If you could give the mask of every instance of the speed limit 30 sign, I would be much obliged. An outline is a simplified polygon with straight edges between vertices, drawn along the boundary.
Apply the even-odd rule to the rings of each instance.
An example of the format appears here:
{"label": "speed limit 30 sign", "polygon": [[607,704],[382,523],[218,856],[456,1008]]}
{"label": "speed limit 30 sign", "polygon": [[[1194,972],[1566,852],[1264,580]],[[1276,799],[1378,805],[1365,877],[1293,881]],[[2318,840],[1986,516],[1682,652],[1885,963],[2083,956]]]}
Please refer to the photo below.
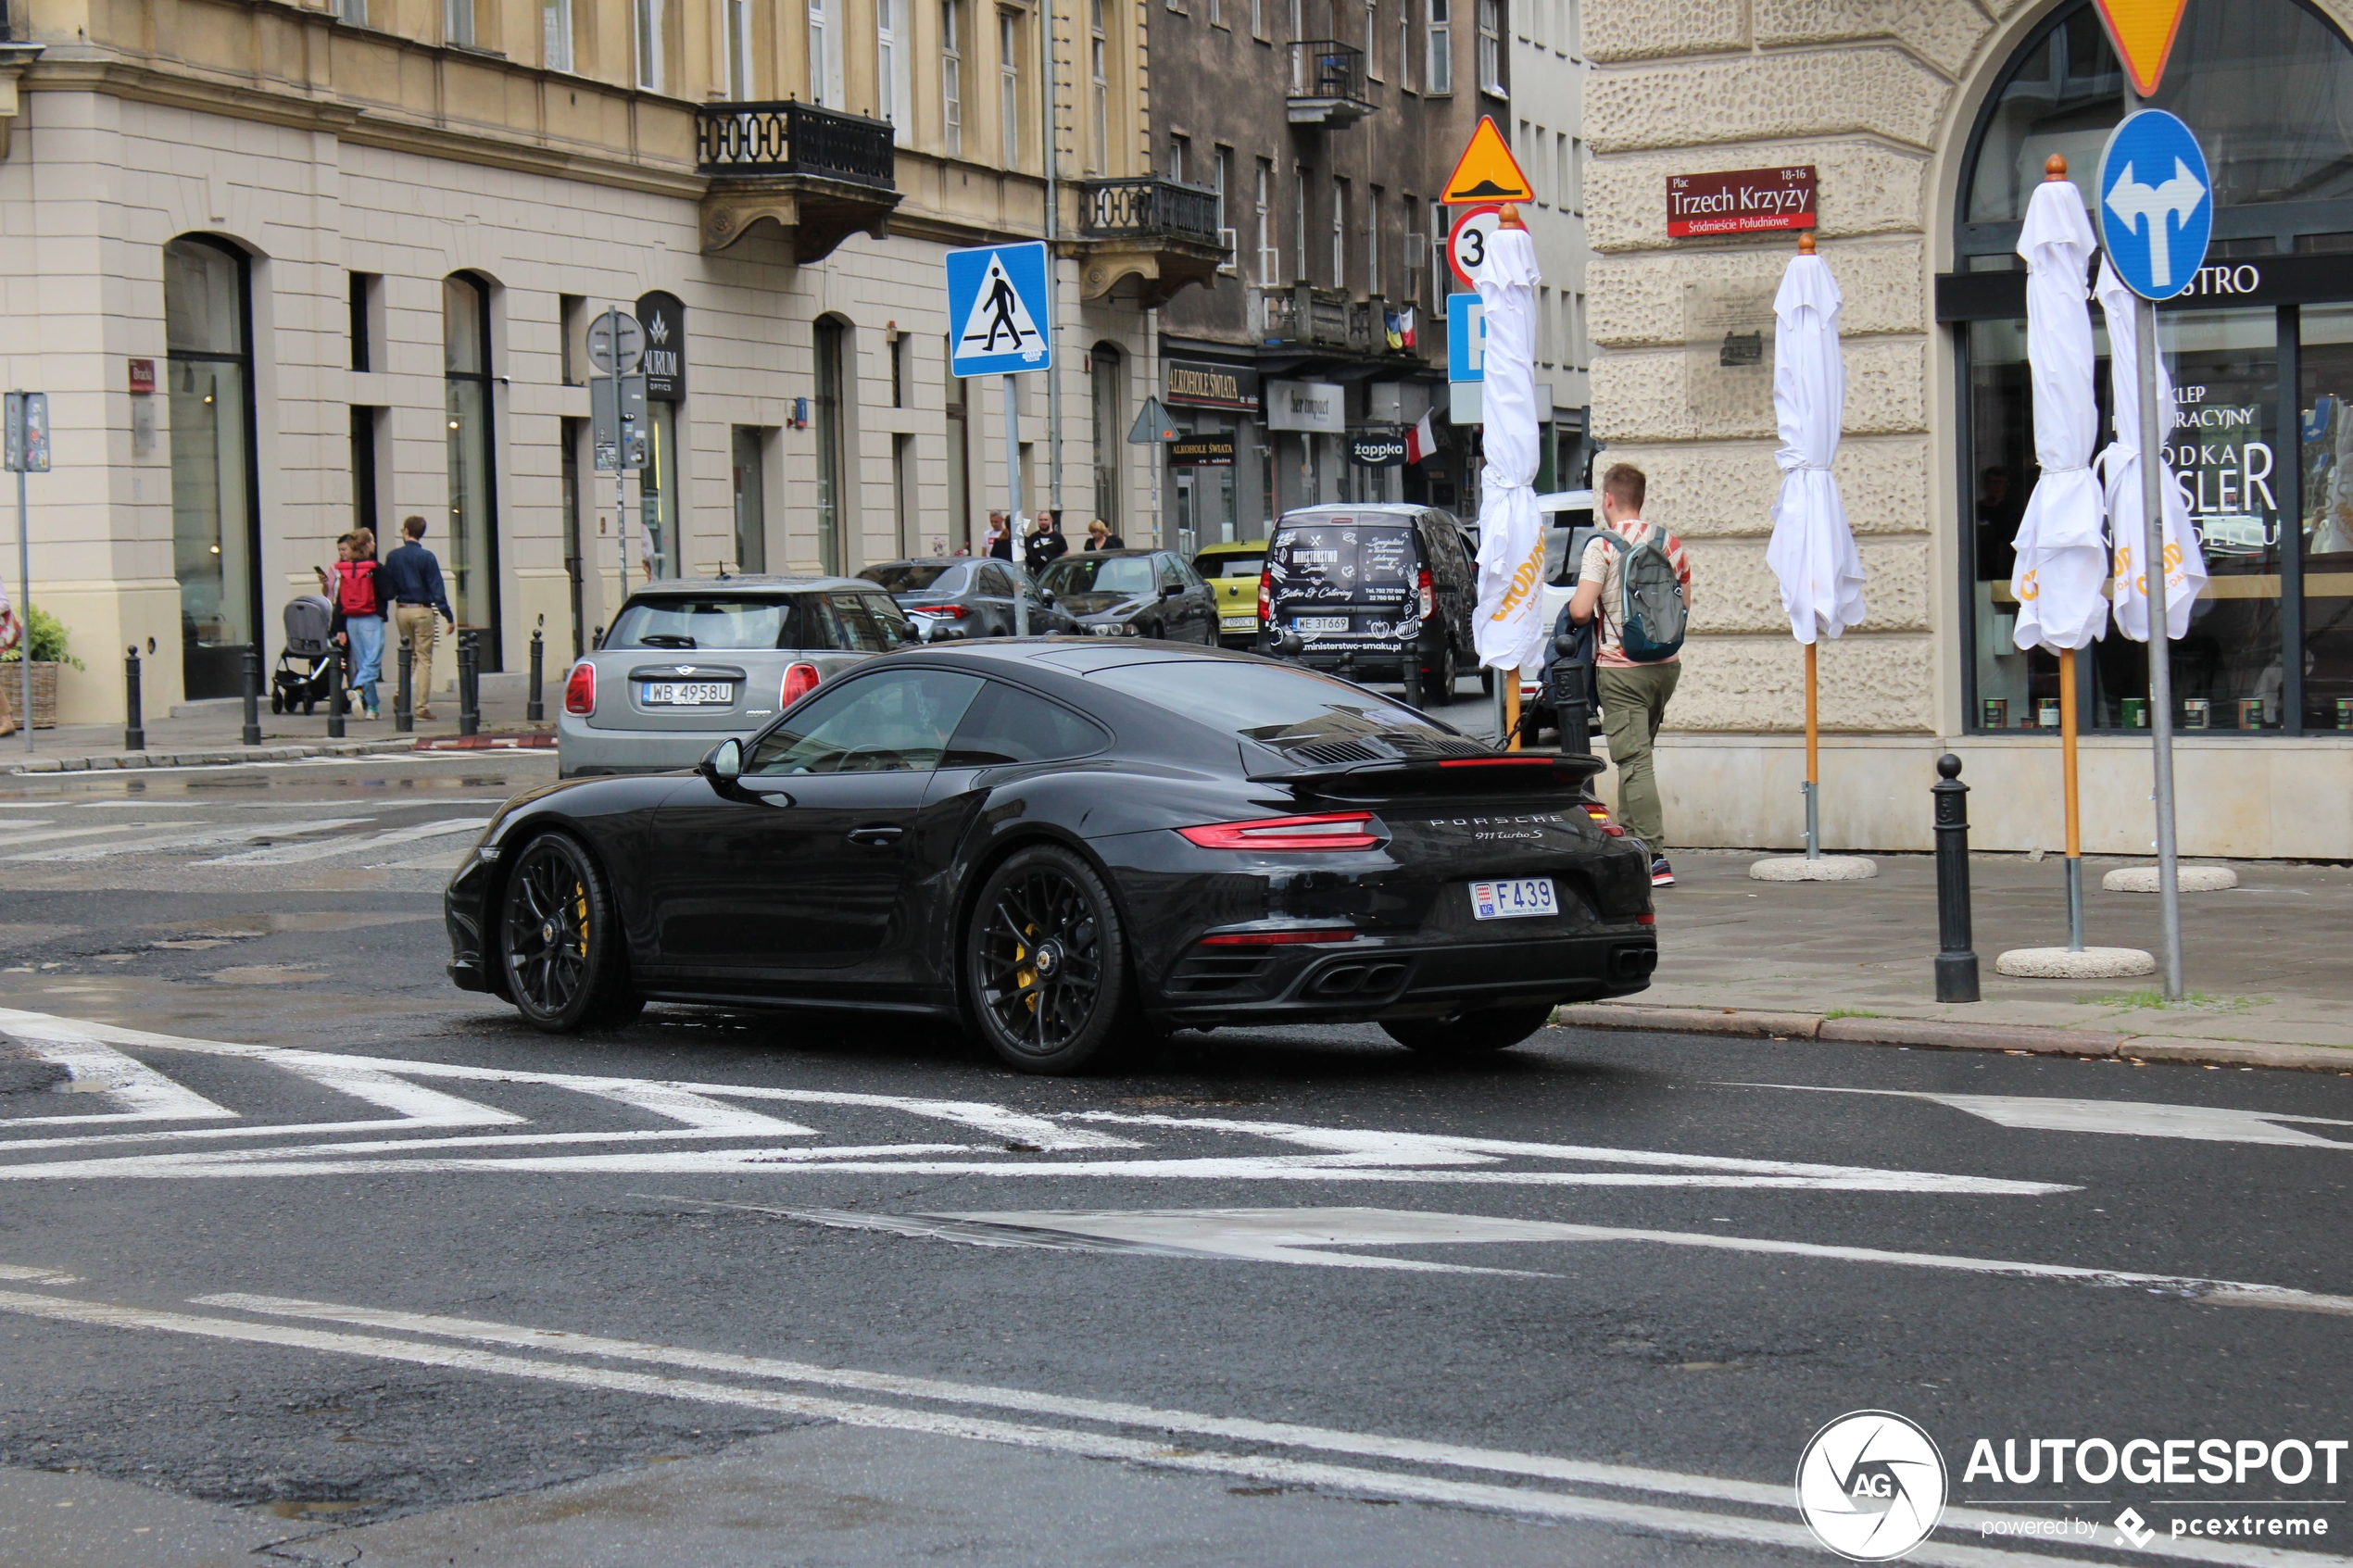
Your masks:
{"label": "speed limit 30 sign", "polygon": [[1446,258],[1451,269],[1465,289],[1476,289],[1476,271],[1484,264],[1490,243],[1501,222],[1502,207],[1498,205],[1483,205],[1465,209],[1453,224],[1447,238]]}

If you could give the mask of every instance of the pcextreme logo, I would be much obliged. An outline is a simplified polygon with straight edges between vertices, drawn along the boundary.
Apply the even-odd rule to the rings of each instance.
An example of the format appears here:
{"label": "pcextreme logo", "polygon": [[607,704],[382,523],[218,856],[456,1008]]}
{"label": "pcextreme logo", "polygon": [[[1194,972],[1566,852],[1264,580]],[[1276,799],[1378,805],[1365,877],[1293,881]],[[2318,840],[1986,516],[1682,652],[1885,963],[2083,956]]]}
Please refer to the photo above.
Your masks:
{"label": "pcextreme logo", "polygon": [[1947,1495],[1948,1477],[1941,1453],[1925,1430],[1905,1417],[1882,1411],[1861,1411],[1843,1415],[1817,1431],[1803,1451],[1796,1477],[1797,1504],[1814,1536],[1829,1549],[1854,1562],[1887,1562],[1904,1555],[1928,1537],[1941,1517]]}

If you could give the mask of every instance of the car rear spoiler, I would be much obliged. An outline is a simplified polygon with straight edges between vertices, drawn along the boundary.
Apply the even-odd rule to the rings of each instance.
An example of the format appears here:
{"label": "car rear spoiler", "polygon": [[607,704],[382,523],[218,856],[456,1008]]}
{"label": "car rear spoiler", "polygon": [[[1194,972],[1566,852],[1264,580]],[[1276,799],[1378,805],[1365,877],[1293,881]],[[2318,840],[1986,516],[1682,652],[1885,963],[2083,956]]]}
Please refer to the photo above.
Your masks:
{"label": "car rear spoiler", "polygon": [[1242,748],[1243,770],[1252,783],[1279,784],[1315,794],[1355,795],[1370,791],[1423,793],[1487,792],[1581,787],[1608,766],[1600,758],[1582,754],[1513,754],[1435,759],[1390,759],[1298,768],[1271,749],[1245,744]]}

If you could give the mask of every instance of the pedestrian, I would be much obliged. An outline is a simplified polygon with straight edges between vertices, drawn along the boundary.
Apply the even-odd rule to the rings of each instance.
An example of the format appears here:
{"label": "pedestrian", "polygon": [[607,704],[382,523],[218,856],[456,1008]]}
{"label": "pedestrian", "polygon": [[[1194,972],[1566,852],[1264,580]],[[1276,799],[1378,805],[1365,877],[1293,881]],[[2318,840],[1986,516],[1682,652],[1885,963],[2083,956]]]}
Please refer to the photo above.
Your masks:
{"label": "pedestrian", "polygon": [[1033,579],[1042,573],[1046,567],[1068,552],[1070,544],[1059,530],[1059,518],[1050,509],[1040,512],[1035,530],[1026,542],[1025,563]]}
{"label": "pedestrian", "polygon": [[347,687],[360,696],[366,720],[380,717],[376,683],[380,677],[384,633],[382,602],[377,580],[379,572],[373,532],[362,527],[337,539],[338,558],[332,573],[325,568],[314,568],[321,587],[334,607],[336,635],[350,652]]}
{"label": "pedestrian", "polygon": [[1006,514],[1001,511],[991,511],[988,515],[988,524],[980,553],[984,556],[1011,561],[1013,558],[1012,535],[1008,527]]}
{"label": "pedestrian", "polygon": [[1629,463],[1617,463],[1605,472],[1601,491],[1604,525],[1588,544],[1580,561],[1578,585],[1568,614],[1579,626],[1599,617],[1595,683],[1602,708],[1610,759],[1618,771],[1618,817],[1628,831],[1650,847],[1654,886],[1672,886],[1675,880],[1666,855],[1663,809],[1655,773],[1655,742],[1680,676],[1679,638],[1665,647],[1638,639],[1632,655],[1628,651],[1629,608],[1644,596],[1671,595],[1689,609],[1692,571],[1680,540],[1642,519],[1647,486],[1646,475]]}
{"label": "pedestrian", "polygon": [[[0,587],[0,654],[24,647],[26,627],[14,610],[4,587]],[[21,670],[7,670],[5,678],[0,678],[0,737],[16,734],[20,727],[14,712],[13,695],[22,679]],[[31,649],[25,648],[19,658],[29,657]],[[27,714],[26,722],[31,721]]]}
{"label": "pedestrian", "polygon": [[431,707],[433,655],[437,632],[436,612],[455,630],[458,622],[447,597],[439,561],[422,543],[428,528],[424,517],[413,515],[403,521],[404,544],[385,557],[379,576],[391,599],[396,630],[409,646],[409,666],[416,703],[415,717],[429,721],[436,718]]}
{"label": "pedestrian", "polygon": [[1094,518],[1088,525],[1088,537],[1082,550],[1088,552],[1126,548],[1123,538],[1112,532],[1110,526],[1103,519]]}

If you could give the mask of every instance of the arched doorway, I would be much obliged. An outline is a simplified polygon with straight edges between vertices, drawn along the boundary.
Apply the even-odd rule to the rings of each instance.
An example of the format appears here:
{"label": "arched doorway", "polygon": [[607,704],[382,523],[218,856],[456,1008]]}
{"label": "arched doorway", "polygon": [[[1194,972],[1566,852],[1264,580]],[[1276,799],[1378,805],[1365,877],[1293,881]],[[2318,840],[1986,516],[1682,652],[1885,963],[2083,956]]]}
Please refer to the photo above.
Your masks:
{"label": "arched doorway", "polygon": [[243,692],[243,650],[262,641],[259,503],[254,478],[258,467],[251,351],[250,261],[244,250],[208,235],[186,235],[163,247],[173,516],[173,564],[181,598],[183,691],[190,699],[234,696]]}
{"label": "arched doorway", "polygon": [[[2151,104],[2180,115],[2199,136],[2214,174],[2215,242],[2196,284],[2159,310],[2160,343],[2175,374],[2179,420],[2167,450],[2204,546],[2211,577],[2186,636],[2171,645],[2179,725],[2251,736],[2353,728],[2353,46],[2316,10],[2296,0],[2190,0],[2167,81]],[[2014,647],[2010,542],[2036,477],[2026,359],[2023,263],[2013,254],[2021,218],[2048,156],[2060,153],[2089,203],[2105,140],[2128,110],[2127,84],[2090,0],[2072,0],[2045,20],[2005,64],[1964,148],[1951,271],[1937,279],[1938,318],[1953,331],[1964,394],[1960,442],[1967,721],[1973,731],[2035,729],[2058,696],[2056,660]],[[2096,729],[2146,722],[2126,706],[2147,694],[2143,647],[2112,635],[2084,665],[2084,710]],[[2105,330],[2096,309],[2102,444],[2109,431]]]}

